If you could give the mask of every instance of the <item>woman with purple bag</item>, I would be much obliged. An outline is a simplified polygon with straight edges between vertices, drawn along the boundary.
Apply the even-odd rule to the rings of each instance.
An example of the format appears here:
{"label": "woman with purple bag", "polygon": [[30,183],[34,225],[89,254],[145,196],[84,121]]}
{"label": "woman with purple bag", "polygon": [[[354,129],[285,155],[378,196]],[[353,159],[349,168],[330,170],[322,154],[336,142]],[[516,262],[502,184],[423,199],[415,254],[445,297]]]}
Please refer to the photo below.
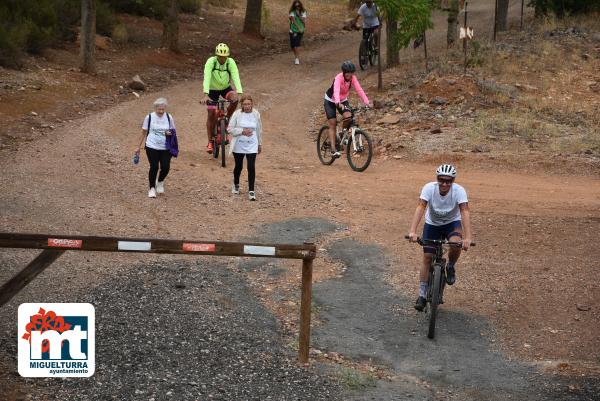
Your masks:
{"label": "woman with purple bag", "polygon": [[139,159],[141,148],[145,145],[146,154],[150,165],[148,177],[149,181],[149,188],[148,197],[152,198],[156,198],[157,194],[162,194],[165,190],[165,180],[169,172],[171,157],[177,157],[178,153],[178,148],[175,125],[173,117],[166,112],[167,102],[166,98],[158,98],[154,103],[154,111],[145,117],[142,127],[142,133],[139,146],[135,149],[134,160]]}

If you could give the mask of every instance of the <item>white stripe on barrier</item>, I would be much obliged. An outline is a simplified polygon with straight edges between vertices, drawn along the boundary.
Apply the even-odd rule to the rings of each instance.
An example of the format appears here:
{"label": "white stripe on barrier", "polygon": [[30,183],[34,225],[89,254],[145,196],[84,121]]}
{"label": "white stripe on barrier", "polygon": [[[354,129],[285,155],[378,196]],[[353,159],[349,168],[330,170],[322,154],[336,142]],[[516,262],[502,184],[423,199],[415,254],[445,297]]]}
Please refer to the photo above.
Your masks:
{"label": "white stripe on barrier", "polygon": [[276,248],[274,247],[260,246],[256,246],[244,245],[244,254],[253,255],[257,255],[274,256],[275,254]]}
{"label": "white stripe on barrier", "polygon": [[118,250],[142,251],[150,251],[151,249],[151,242],[142,242],[122,241],[118,241]]}

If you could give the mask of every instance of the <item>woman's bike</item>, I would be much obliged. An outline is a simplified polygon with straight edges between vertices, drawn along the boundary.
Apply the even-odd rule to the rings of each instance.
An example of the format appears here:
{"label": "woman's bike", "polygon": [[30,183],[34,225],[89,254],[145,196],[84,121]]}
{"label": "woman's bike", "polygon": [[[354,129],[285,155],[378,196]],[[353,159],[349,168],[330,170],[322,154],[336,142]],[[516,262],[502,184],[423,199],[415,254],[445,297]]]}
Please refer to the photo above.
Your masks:
{"label": "woman's bike", "polygon": [[217,107],[214,111],[216,118],[216,120],[211,138],[211,140],[213,147],[213,157],[218,158],[221,153],[221,166],[226,168],[226,146],[229,142],[227,138],[227,132],[226,128],[227,124],[225,105],[232,102],[230,100],[224,99],[220,99],[216,101],[206,101],[206,105],[214,105]]}
{"label": "woman's bike", "polygon": [[377,45],[374,33],[371,31],[365,33],[359,47],[359,63],[361,70],[367,69],[369,65],[373,66],[377,65],[378,58],[377,57]]}
{"label": "woman's bike", "polygon": [[[435,329],[438,306],[443,303],[443,294],[446,283],[446,260],[444,257],[449,247],[462,248],[461,242],[450,242],[446,240],[430,240],[418,238],[417,243],[422,246],[430,247],[435,249],[435,253],[431,261],[429,268],[428,281],[429,285],[426,297],[426,302],[430,305],[429,318],[428,338],[433,339],[435,335]],[[475,246],[475,243],[471,243],[471,246]],[[410,239],[409,235],[404,238]]]}
{"label": "woman's bike", "polygon": [[330,144],[328,126],[323,126],[320,130],[317,139],[317,148],[318,156],[322,164],[327,165],[331,165],[335,160],[333,154],[337,149],[343,152],[345,151],[349,165],[354,171],[361,172],[367,169],[371,161],[373,152],[372,145],[372,141],[368,134],[359,127],[355,117],[355,113],[358,109],[355,108],[347,110],[351,112],[351,120],[349,128],[345,128],[336,134],[336,143],[335,148]]}

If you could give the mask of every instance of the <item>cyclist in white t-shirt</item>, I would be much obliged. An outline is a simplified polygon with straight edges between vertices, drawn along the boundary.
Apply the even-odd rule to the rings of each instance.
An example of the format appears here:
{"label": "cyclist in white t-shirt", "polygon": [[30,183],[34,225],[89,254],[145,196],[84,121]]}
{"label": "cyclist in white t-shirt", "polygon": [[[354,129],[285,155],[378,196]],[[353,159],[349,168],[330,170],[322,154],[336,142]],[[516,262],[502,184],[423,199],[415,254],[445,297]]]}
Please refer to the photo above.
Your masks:
{"label": "cyclist in white t-shirt", "polygon": [[[431,240],[446,239],[452,242],[462,242],[462,249],[467,251],[471,243],[471,228],[467,194],[464,188],[454,182],[457,174],[455,167],[448,164],[443,164],[436,169],[437,181],[426,184],[422,189],[419,202],[415,211],[409,233],[410,242],[417,241],[417,227],[425,214],[425,220],[422,238]],[[419,295],[414,308],[421,312],[425,308],[428,285],[428,271],[435,249],[430,247],[424,247],[423,263],[420,272],[420,280]],[[461,248],[450,248],[448,255],[448,263],[446,267],[447,275],[446,283],[451,286],[456,281],[455,266],[461,252]]]}

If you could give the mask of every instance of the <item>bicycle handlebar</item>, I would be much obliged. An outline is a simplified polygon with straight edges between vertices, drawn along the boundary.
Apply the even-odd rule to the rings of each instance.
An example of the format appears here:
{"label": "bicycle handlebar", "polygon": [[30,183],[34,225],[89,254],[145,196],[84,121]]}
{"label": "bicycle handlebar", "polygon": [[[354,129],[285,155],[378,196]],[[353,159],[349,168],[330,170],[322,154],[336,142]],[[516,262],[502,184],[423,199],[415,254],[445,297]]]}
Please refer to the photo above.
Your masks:
{"label": "bicycle handlebar", "polygon": [[199,103],[202,104],[211,105],[215,105],[219,103],[232,103],[236,102],[231,100],[225,99],[218,99],[217,101],[207,100],[200,100]]}
{"label": "bicycle handlebar", "polygon": [[[451,242],[447,240],[433,240],[423,239],[419,237],[417,237],[417,243],[422,246],[427,245],[447,245],[451,247],[461,247],[462,245],[461,243],[455,242]],[[405,234],[405,239],[410,240],[410,236],[406,235]],[[476,243],[472,242],[471,241],[470,246],[476,246]]]}

